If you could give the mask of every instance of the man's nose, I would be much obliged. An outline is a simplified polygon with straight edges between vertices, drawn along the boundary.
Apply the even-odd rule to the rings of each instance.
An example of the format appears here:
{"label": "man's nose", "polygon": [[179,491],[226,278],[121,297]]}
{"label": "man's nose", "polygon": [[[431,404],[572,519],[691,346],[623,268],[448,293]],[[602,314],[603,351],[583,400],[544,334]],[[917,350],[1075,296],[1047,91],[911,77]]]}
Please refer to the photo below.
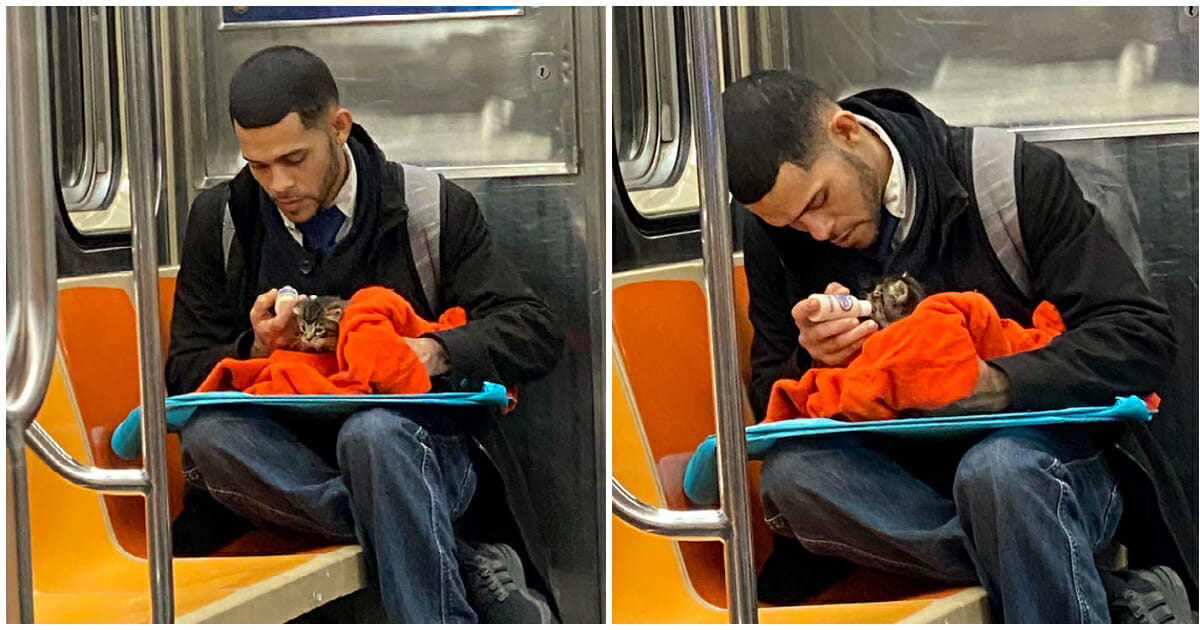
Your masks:
{"label": "man's nose", "polygon": [[292,189],[294,182],[294,178],[283,168],[272,168],[270,174],[270,183],[266,187],[275,197],[282,196]]}
{"label": "man's nose", "polygon": [[797,219],[793,226],[809,234],[815,239],[819,241],[827,241],[832,236],[833,222],[831,219],[824,219],[808,216],[809,213]]}

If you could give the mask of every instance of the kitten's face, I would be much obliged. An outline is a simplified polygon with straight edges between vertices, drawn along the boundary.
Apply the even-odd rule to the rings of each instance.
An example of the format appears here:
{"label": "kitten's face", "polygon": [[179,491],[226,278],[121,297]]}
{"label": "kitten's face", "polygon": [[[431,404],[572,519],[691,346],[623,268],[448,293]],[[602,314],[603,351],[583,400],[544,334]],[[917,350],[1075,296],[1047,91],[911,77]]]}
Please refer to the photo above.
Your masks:
{"label": "kitten's face", "polygon": [[881,329],[912,313],[916,306],[925,296],[925,291],[917,280],[906,274],[898,278],[894,277],[886,277],[866,296],[872,306],[872,313],[871,318],[878,324]]}
{"label": "kitten's face", "polygon": [[331,297],[317,297],[300,301],[294,307],[300,334],[299,338],[294,349],[311,352],[328,352],[336,349],[340,321],[347,301]]}

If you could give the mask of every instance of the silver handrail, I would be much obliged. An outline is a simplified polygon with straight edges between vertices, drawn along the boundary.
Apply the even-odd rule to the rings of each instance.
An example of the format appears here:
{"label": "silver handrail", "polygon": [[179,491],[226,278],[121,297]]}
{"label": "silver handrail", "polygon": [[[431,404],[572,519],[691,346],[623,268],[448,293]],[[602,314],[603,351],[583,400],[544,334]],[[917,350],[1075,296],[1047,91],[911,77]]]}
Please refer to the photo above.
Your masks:
{"label": "silver handrail", "polygon": [[9,453],[8,470],[12,484],[20,615],[22,623],[33,623],[32,577],[29,512],[25,450],[27,444],[56,472],[74,484],[110,494],[145,494],[147,498],[147,528],[153,623],[171,623],[174,618],[173,589],[165,447],[165,393],[159,325],[157,262],[154,216],[161,188],[161,152],[155,153],[147,95],[153,87],[150,82],[147,8],[123,8],[124,45],[130,138],[132,233],[134,261],[134,296],[137,307],[141,376],[144,468],[110,470],[82,465],[64,450],[34,420],[44,400],[53,365],[57,327],[57,301],[54,216],[57,208],[51,160],[44,148],[50,145],[48,53],[45,9],[37,7],[7,8],[8,96],[8,192],[7,197],[9,284],[6,339],[7,395],[6,444]]}
{"label": "silver handrail", "polygon": [[714,372],[714,398],[716,406],[716,451],[721,508],[717,510],[674,510],[655,508],[634,497],[616,479],[612,479],[613,512],[638,529],[663,536],[688,539],[719,539],[724,542],[728,609],[732,623],[757,623],[757,610],[746,467],[745,435],[740,404],[739,364],[732,283],[732,246],[724,147],[723,113],[718,82],[717,35],[713,7],[689,7],[686,11],[689,80],[699,171],[701,232],[710,335]]}
{"label": "silver handrail", "polygon": [[8,274],[6,349],[6,447],[9,453],[8,470],[12,484],[20,619],[24,623],[33,623],[32,574],[27,476],[25,457],[25,431],[42,405],[52,371],[57,323],[56,275],[53,178],[47,151],[52,137],[47,113],[49,104],[49,72],[44,60],[48,59],[45,10],[37,7],[9,7],[6,12],[7,58],[7,169],[6,218],[8,222],[6,245],[10,250]]}
{"label": "silver handrail", "polygon": [[161,151],[154,151],[156,121],[149,98],[154,92],[151,57],[161,52],[150,45],[150,7],[121,7],[124,40],[123,53],[126,82],[125,90],[131,194],[134,302],[136,306],[141,385],[142,450],[148,481],[146,521],[151,585],[152,619],[153,623],[171,623],[174,618],[173,580],[165,442],[166,422],[162,348],[160,338],[157,245],[155,237],[155,212],[158,201]]}
{"label": "silver handrail", "polygon": [[729,528],[729,520],[721,510],[706,509],[700,510],[676,510],[653,507],[637,498],[620,484],[617,480],[613,479],[612,497],[613,507],[620,517],[634,527],[645,532],[685,540],[702,540],[725,539]]}
{"label": "silver handrail", "polygon": [[12,331],[13,322],[8,323],[6,341],[15,342],[18,349],[6,352],[7,382],[7,423],[25,427],[33,420],[42,403],[49,381],[53,363],[57,319],[56,273],[53,176],[47,149],[52,137],[47,116],[49,77],[43,60],[47,59],[44,11],[31,7],[7,9],[8,27],[8,85],[7,120],[9,135],[6,149],[8,183],[6,218],[10,222],[5,244],[21,257],[15,266],[8,269],[10,303],[17,301],[7,312],[19,312],[16,332]]}
{"label": "silver handrail", "polygon": [[107,469],[87,466],[79,462],[62,448],[38,423],[34,421],[26,431],[25,437],[28,445],[54,472],[76,485],[108,494],[143,494],[147,485],[147,476],[143,469]]}
{"label": "silver handrail", "polygon": [[714,8],[689,7],[686,14],[688,41],[688,63],[700,189],[702,251],[712,351],[716,413],[716,450],[721,507],[731,525],[724,545],[728,604],[731,621],[735,623],[757,623],[757,607],[748,490],[744,425],[740,402],[739,358],[734,305],[731,224],[724,142],[723,112],[719,80],[718,41]]}

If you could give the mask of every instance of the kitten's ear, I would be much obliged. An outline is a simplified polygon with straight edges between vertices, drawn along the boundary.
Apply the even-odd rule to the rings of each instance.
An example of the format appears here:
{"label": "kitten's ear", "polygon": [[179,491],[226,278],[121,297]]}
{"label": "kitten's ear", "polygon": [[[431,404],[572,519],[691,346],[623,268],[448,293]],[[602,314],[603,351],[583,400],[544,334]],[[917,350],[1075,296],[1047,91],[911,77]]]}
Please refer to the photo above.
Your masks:
{"label": "kitten's ear", "polygon": [[343,315],[344,307],[341,303],[335,303],[328,306],[325,310],[325,318],[336,321],[340,320]]}
{"label": "kitten's ear", "polygon": [[298,317],[302,317],[304,310],[304,300],[299,300],[294,303],[293,308],[293,314]]}

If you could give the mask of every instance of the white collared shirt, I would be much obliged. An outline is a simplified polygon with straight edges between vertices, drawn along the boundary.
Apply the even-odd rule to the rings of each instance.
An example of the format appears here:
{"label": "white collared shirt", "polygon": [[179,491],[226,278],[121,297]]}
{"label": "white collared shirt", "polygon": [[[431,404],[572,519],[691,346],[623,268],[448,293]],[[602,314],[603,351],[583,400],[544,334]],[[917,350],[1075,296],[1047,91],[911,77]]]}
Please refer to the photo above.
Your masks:
{"label": "white collared shirt", "polygon": [[865,127],[879,137],[887,147],[892,157],[892,165],[883,195],[883,203],[886,210],[900,221],[892,240],[893,249],[897,249],[907,235],[915,217],[915,182],[910,183],[899,153],[895,146],[881,126],[871,119],[855,114],[856,119]]}
{"label": "white collared shirt", "polygon": [[[356,166],[352,153],[346,143],[341,146],[347,158],[348,170],[346,179],[333,204],[345,215],[346,219],[342,224],[335,238],[335,243],[340,241],[349,233],[353,220],[355,206],[357,185]],[[277,208],[287,230],[299,244],[303,245],[303,235],[296,225],[282,211]]]}

